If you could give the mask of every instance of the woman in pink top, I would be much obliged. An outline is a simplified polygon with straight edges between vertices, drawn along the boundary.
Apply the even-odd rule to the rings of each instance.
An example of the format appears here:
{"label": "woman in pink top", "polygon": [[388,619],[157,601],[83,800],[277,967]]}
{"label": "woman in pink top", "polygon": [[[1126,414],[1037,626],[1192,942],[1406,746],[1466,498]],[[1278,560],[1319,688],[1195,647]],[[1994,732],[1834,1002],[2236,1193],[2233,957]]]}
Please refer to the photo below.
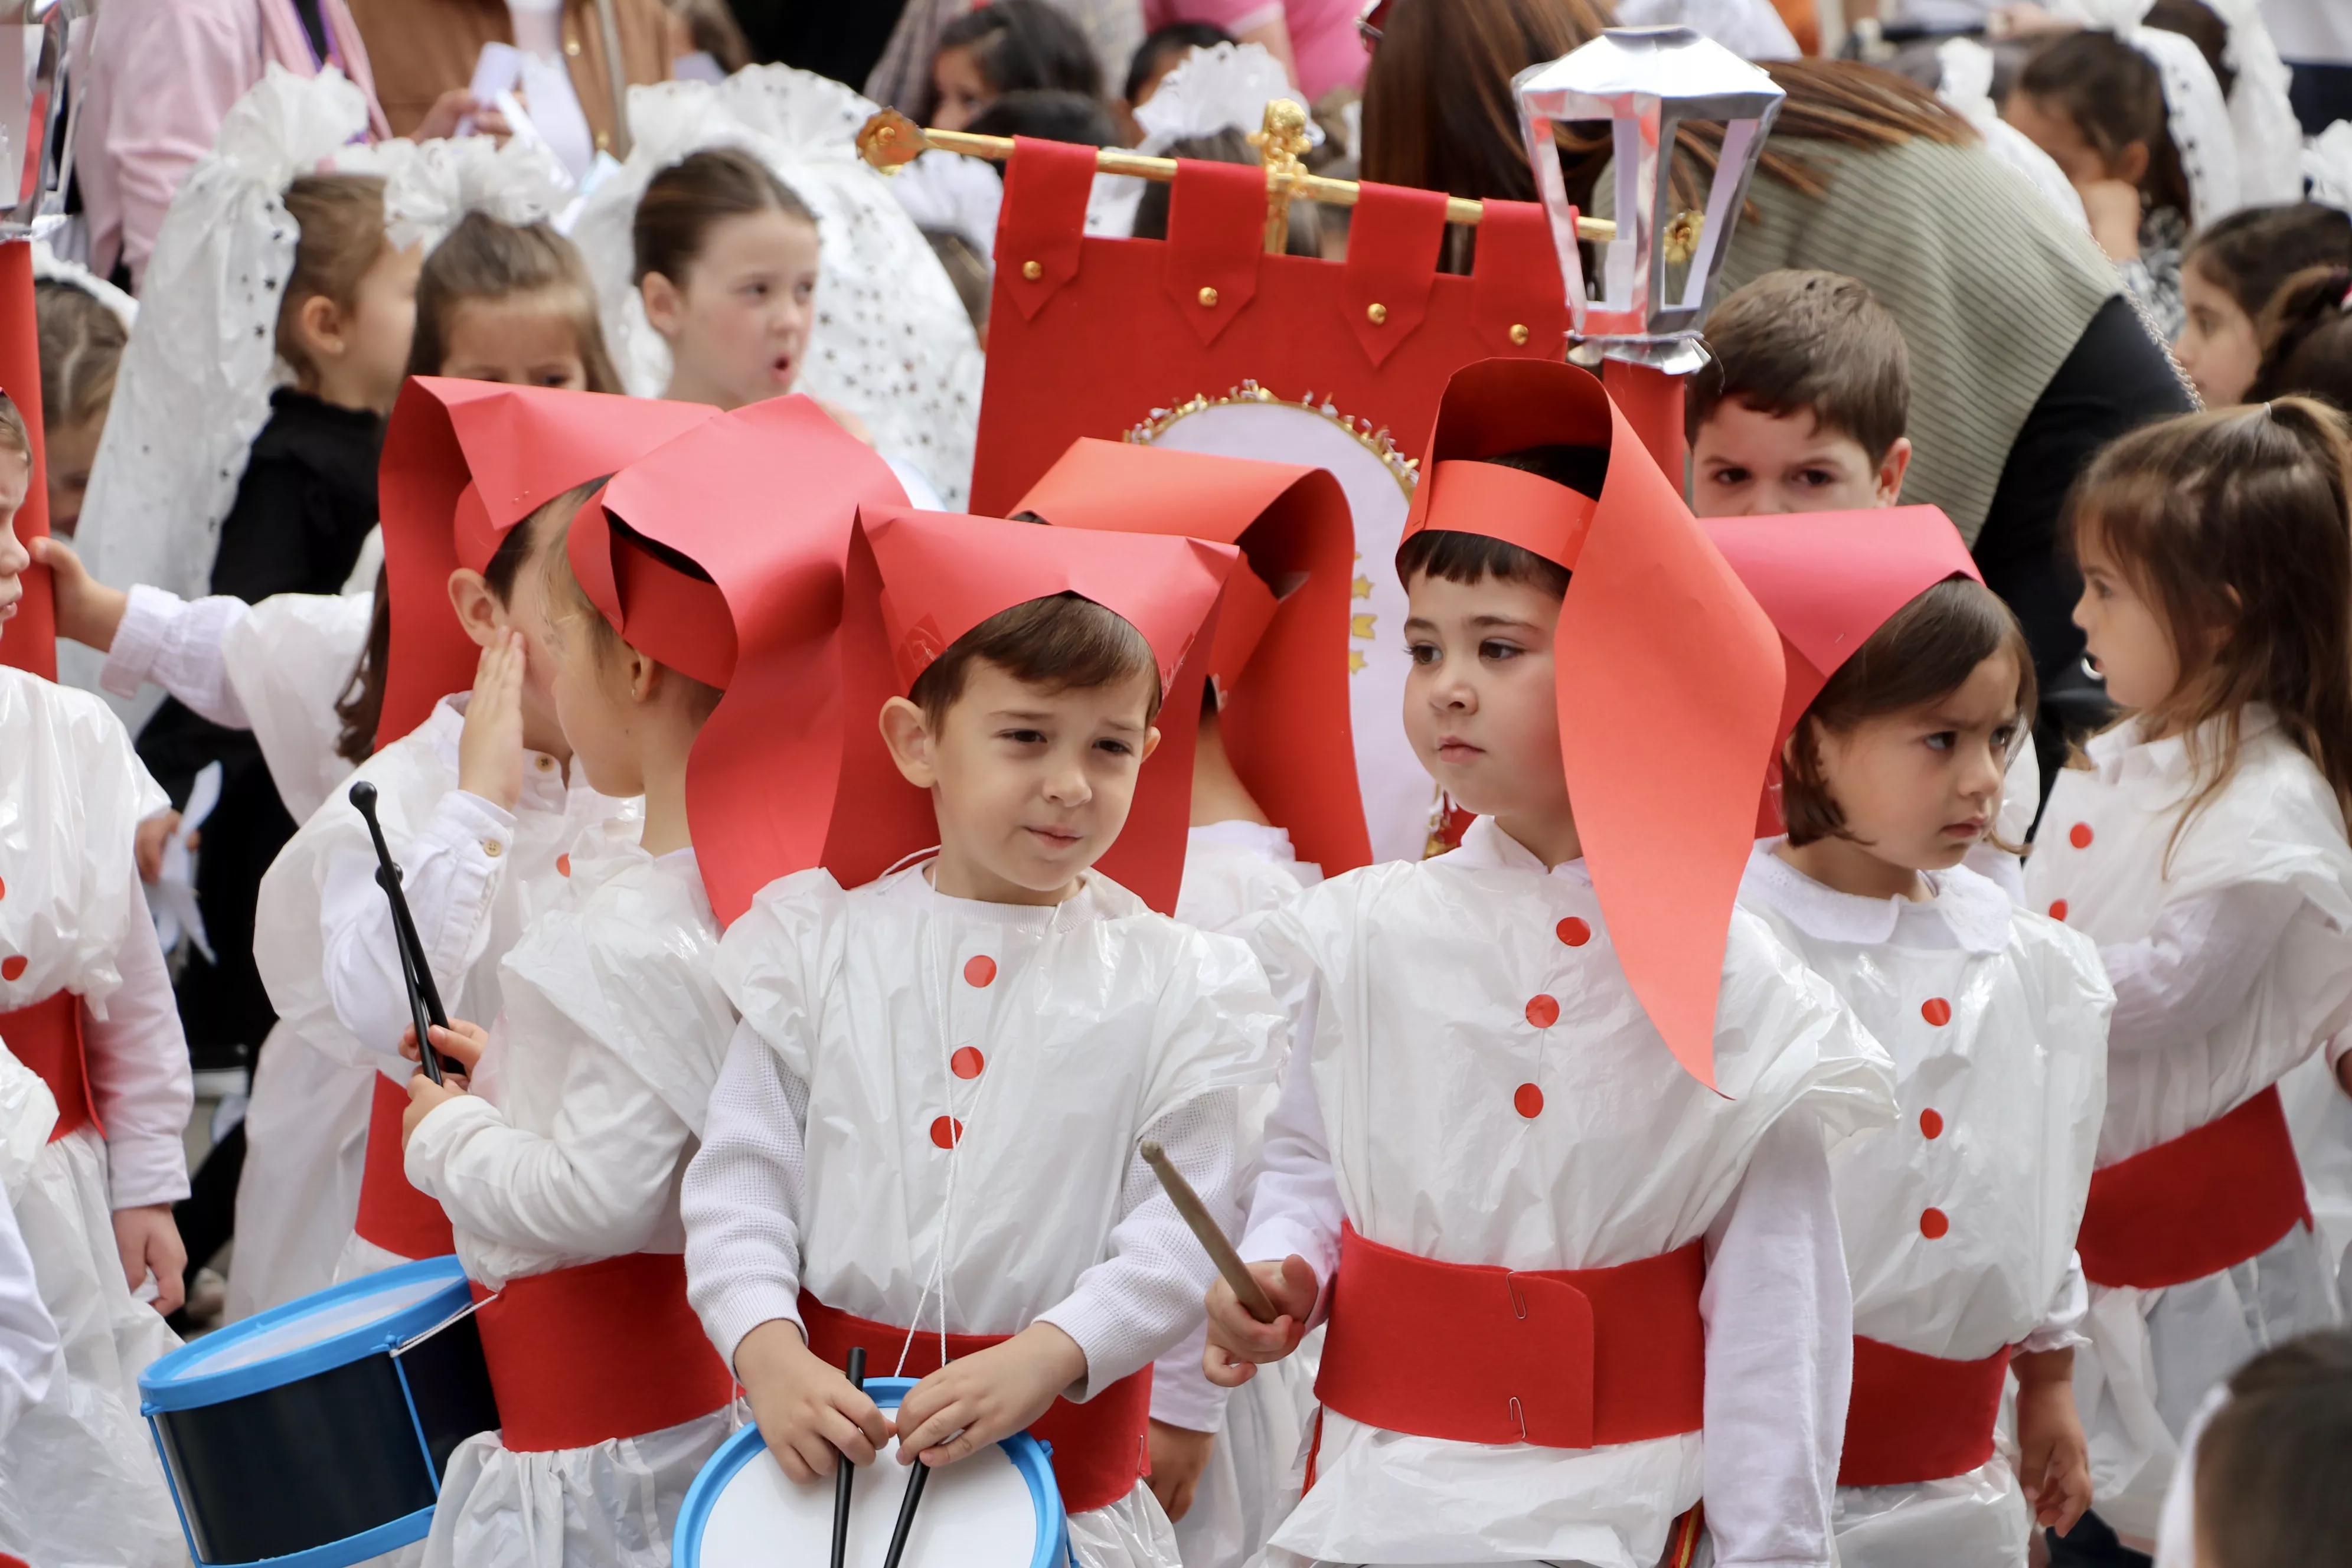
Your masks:
{"label": "woman in pink top", "polygon": [[1370,58],[1357,26],[1362,0],[1144,0],[1146,29],[1153,31],[1173,23],[1197,21],[1219,25],[1240,41],[1259,43],[1284,63],[1309,104],[1338,86],[1361,88]]}

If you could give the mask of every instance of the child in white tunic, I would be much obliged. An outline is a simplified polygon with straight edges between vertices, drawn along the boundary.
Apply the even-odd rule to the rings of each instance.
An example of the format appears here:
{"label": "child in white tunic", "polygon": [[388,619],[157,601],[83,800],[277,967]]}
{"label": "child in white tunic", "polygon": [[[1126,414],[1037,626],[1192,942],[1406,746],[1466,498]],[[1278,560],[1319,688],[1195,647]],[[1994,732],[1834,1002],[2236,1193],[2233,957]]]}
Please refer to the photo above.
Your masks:
{"label": "child in white tunic", "polygon": [[[1830,1163],[1854,1301],[1854,1364],[1836,1509],[1838,1557],[1852,1568],[2022,1568],[2034,1521],[2064,1533],[2090,1501],[2088,1462],[2070,1376],[2086,1294],[2073,1252],[2105,1101],[2105,1027],[2112,995],[2088,940],[2022,910],[1965,860],[1998,823],[2004,776],[2035,706],[2031,653],[2012,614],[1981,584],[1957,531],[1935,508],[1717,520],[1707,531],[1781,629],[1796,717],[1769,805],[1787,833],[1756,847],[1742,900],[1843,997],[1895,1058],[1901,1121],[1842,1143]],[[2018,1384],[2015,1449],[1995,1452],[2005,1382]]]}
{"label": "child in white tunic", "polygon": [[1560,363],[1490,361],[1456,373],[1443,399],[1398,563],[1412,601],[1405,723],[1427,768],[1477,818],[1454,853],[1333,878],[1258,929],[1270,970],[1312,984],[1241,1247],[1284,1315],[1257,1325],[1221,1281],[1210,1293],[1210,1376],[1236,1384],[1329,1316],[1302,1500],[1269,1546],[1269,1563],[1578,1563],[1623,1568],[1688,1560],[1703,1513],[1718,1561],[1825,1564],[1852,1327],[1822,1139],[1892,1117],[1891,1065],[1827,987],[1735,903],[1783,690],[1777,638],[1592,376]]}
{"label": "child in white tunic", "polygon": [[882,724],[908,804],[929,793],[938,858],[846,892],[827,870],[803,872],[769,886],[722,943],[719,973],[743,1016],[685,1193],[692,1292],[711,1339],[732,1362],[772,1449],[795,1480],[828,1473],[837,1450],[864,1464],[893,1429],[837,1371],[851,1345],[867,1346],[870,1370],[919,1375],[894,1424],[903,1456],[944,1465],[1024,1427],[1049,1442],[1076,1561],[1089,1568],[1173,1566],[1179,1551],[1144,1473],[1152,1364],[1194,1321],[1209,1266],[1134,1149],[1156,1138],[1212,1205],[1232,1203],[1237,1089],[1272,1078],[1279,1018],[1245,948],[1169,921],[1094,868],[1121,829],[1163,839],[1144,860],[1175,868],[1182,819],[1144,808],[1156,767],[1162,804],[1181,804],[1190,761],[1152,726],[1160,689],[1197,690],[1202,665],[1181,662],[1235,560],[1233,550],[1193,542],[904,512],[863,523],[877,569],[883,634],[856,663],[899,671]]}
{"label": "child in white tunic", "polygon": [[2060,774],[2026,870],[2029,903],[2095,938],[2115,990],[2105,1118],[2078,1247],[2092,1288],[2089,1352],[2075,1377],[2102,1500],[2097,1512],[2122,1533],[2149,1537],[2179,1436],[2210,1388],[2254,1352],[2340,1319],[2332,1263],[2315,1234],[2276,1086],[2352,1017],[2352,847],[2346,843],[2345,802],[2352,794],[2352,566],[2344,417],[2316,403],[2285,398],[2266,405],[2187,416],[2141,430],[2107,448],[2081,482],[2072,530],[2087,586],[2074,615],[2126,721],[2089,742],[2087,766]]}

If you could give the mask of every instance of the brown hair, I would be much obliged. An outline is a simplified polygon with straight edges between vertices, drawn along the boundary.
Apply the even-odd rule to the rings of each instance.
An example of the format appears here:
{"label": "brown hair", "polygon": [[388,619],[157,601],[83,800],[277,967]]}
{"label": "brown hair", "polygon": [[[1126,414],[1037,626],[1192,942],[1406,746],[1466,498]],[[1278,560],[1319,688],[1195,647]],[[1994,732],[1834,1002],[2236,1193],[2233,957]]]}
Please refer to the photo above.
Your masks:
{"label": "brown hair", "polygon": [[2014,91],[2027,93],[2046,110],[2070,118],[2088,142],[2111,164],[2136,142],[2146,146],[2149,161],[2139,188],[2151,205],[2189,212],[2190,194],[2177,148],[2170,137],[2161,72],[2153,61],[2137,48],[2108,32],[2084,31],[2063,34],[2039,47],[2021,68]]}
{"label": "brown hair", "polygon": [[[2203,783],[2181,812],[2172,837],[2233,777],[2240,755],[2243,709],[2258,701],[2273,710],[2282,731],[2317,767],[2341,804],[2352,809],[2352,437],[2341,414],[2312,399],[2287,396],[2265,405],[2181,416],[2127,434],[2102,451],[2078,481],[2069,505],[2072,546],[2094,542],[2119,566],[2164,626],[2181,667],[2176,689],[2147,711],[2163,731],[2182,734]],[[2219,745],[2204,741],[2204,728],[2218,721]]]}
{"label": "brown hair", "polygon": [[2248,318],[2257,320],[2288,278],[2313,267],[2352,265],[2352,222],[2344,212],[2314,201],[2283,205],[2250,208],[2232,213],[2200,230],[2189,244],[2183,261],[2184,268],[2194,267],[2205,279],[2230,293]]}
{"label": "brown hair", "polygon": [[305,385],[315,382],[319,371],[299,346],[295,328],[302,305],[313,296],[324,296],[345,311],[354,307],[360,281],[391,246],[385,229],[383,179],[374,175],[332,173],[299,174],[283,192],[283,205],[299,228],[294,264],[285,284],[276,327],[276,349]]}
{"label": "brown hair", "polygon": [[2314,268],[2289,278],[2256,321],[2263,357],[2245,400],[2264,403],[2289,395],[2320,397],[2340,410],[2352,410],[2352,313],[2345,306],[2352,297],[2352,265]]}
{"label": "brown hair", "polygon": [[30,464],[32,456],[30,435],[18,405],[8,394],[0,391],[0,450],[13,451]]}
{"label": "brown hair", "polygon": [[1767,273],[1725,298],[1708,319],[1706,334],[1711,361],[1690,378],[1685,412],[1686,434],[1691,439],[1723,403],[1733,400],[1773,417],[1810,411],[1818,429],[1853,437],[1875,465],[1906,431],[1909,395],[1907,350],[1897,323],[1861,280],[1823,270],[1781,270]]}
{"label": "brown hair", "polygon": [[1133,625],[1103,605],[1074,593],[1066,592],[1018,604],[979,623],[940,653],[915,681],[908,695],[935,729],[962,694],[972,663],[985,660],[1020,681],[1055,691],[1110,687],[1145,674],[1151,679],[1146,721],[1158,715],[1162,698],[1156,659],[1147,640]]}
{"label": "brown hair", "polygon": [[2225,100],[2233,89],[2237,73],[2227,58],[2230,38],[2229,25],[2200,0],[2152,0],[2141,25],[2175,33],[2189,38],[2204,57]]}
{"label": "brown hair", "polygon": [[[961,16],[940,32],[934,55],[955,47],[969,50],[979,76],[995,96],[1025,89],[1065,89],[1099,100],[1103,88],[1100,65],[1076,24],[1046,0],[998,0]],[[938,108],[931,72],[927,68],[922,79],[920,120],[930,122]]]}
{"label": "brown hair", "polygon": [[2198,1439],[2193,1482],[2199,1558],[2224,1568],[2260,1568],[2339,1561],[2352,1537],[2352,1490],[2342,1484],[2347,1465],[2352,1465],[2352,1334],[2332,1330],[2289,1342],[2250,1363],[2231,1379],[2231,1395]]}
{"label": "brown hair", "polygon": [[691,154],[655,174],[639,201],[633,222],[634,281],[640,284],[647,274],[657,273],[683,288],[686,275],[707,244],[710,228],[725,218],[776,211],[815,227],[817,220],[807,204],[754,155],[736,148],[709,148]]}
{"label": "brown hair", "polygon": [[598,313],[594,287],[581,254],[569,239],[543,222],[516,226],[476,210],[468,213],[425,260],[417,284],[415,327],[407,370],[411,375],[439,375],[448,356],[448,336],[460,309],[470,303],[539,293],[566,313],[589,391],[618,395],[625,391],[608,353]]}
{"label": "brown hair", "polygon": [[121,361],[129,341],[129,330],[113,310],[89,290],[61,279],[40,279],[35,286],[44,426],[60,428],[76,426],[104,416],[110,405]]}
{"label": "brown hair", "polygon": [[667,9],[684,31],[693,48],[710,56],[722,71],[730,75],[752,63],[752,50],[745,33],[724,0],[667,0]]}
{"label": "brown hair", "polygon": [[2018,668],[2015,710],[2020,736],[2030,727],[2036,702],[2035,673],[2030,648],[2015,616],[2000,598],[1975,579],[1956,576],[1919,594],[1878,627],[1835,672],[1797,721],[1791,732],[1782,771],[1781,808],[1790,845],[1800,847],[1825,838],[1853,837],[1823,774],[1820,743],[1822,732],[1848,735],[1864,722],[1932,705],[1962,687],[1986,659],[2006,653]]}

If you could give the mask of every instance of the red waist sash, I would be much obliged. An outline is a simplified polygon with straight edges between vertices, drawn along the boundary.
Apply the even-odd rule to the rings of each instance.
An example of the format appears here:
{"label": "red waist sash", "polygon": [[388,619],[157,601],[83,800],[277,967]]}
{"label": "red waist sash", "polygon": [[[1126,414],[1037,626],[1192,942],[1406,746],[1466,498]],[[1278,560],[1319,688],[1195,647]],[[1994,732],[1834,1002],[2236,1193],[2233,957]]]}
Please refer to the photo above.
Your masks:
{"label": "red waist sash", "polygon": [[2094,1173],[2077,1244],[2085,1276],[2095,1284],[2155,1289],[2200,1279],[2262,1254],[2300,1224],[2312,1226],[2303,1179],[2277,1090],[2274,1085],[2213,1121]]}
{"label": "red waist sash", "polygon": [[362,1239],[404,1258],[415,1259],[445,1256],[455,1250],[451,1224],[438,1203],[411,1185],[404,1173],[402,1137],[402,1120],[410,1102],[407,1095],[378,1071],[374,1082],[359,1205],[354,1228]]}
{"label": "red waist sash", "polygon": [[89,1086],[79,999],[73,992],[62,990],[28,1007],[0,1016],[0,1043],[44,1080],[57,1103],[58,1117],[49,1137],[53,1142],[84,1127],[95,1126],[103,1131]]}
{"label": "red waist sash", "polygon": [[[664,1430],[724,1407],[733,1398],[733,1378],[708,1340],[688,1300],[683,1257],[639,1252],[509,1281],[476,1315],[499,1415],[501,1444],[515,1452],[572,1449]],[[478,1284],[472,1288],[478,1301],[491,1294]]]}
{"label": "red waist sash", "polygon": [[1369,1241],[1346,1228],[1316,1393],[1325,1405],[1355,1420],[1387,1430],[1461,1442],[1583,1448],[1696,1432],[1703,1422],[1705,1331],[1698,1301],[1706,1273],[1702,1244],[1696,1240],[1671,1253],[1607,1268],[1531,1272],[1441,1263]]}
{"label": "red waist sash", "polygon": [[1987,1463],[1994,1453],[1994,1430],[2012,1349],[2007,1346],[1982,1361],[1966,1362],[1927,1356],[1858,1335],[1853,1338],[1853,1380],[1838,1483],[1851,1487],[1914,1484],[1964,1474]]}
{"label": "red waist sash", "polygon": [[[1149,1471],[1149,1420],[1152,1368],[1147,1367],[1102,1389],[1083,1405],[1060,1398],[1028,1430],[1047,1446],[1065,1511],[1074,1514],[1106,1507],[1128,1494]],[[940,1335],[935,1331],[915,1333],[909,1346],[908,1331],[835,1310],[803,1291],[798,1301],[810,1349],[833,1366],[843,1366],[852,1347],[866,1349],[869,1375],[886,1375],[898,1366],[902,1346],[908,1347],[902,1374],[920,1378],[940,1367]],[[1009,1335],[947,1334],[947,1357],[957,1360],[1002,1343]]]}

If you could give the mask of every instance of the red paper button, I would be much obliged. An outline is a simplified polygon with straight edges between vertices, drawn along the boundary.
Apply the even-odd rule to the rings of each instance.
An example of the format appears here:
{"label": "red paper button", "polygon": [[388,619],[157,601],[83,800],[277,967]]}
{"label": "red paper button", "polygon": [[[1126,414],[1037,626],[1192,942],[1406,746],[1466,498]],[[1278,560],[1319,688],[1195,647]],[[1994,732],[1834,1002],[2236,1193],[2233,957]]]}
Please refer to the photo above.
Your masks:
{"label": "red paper button", "polygon": [[571,858],[568,853],[559,855],[555,863],[561,876],[567,878],[572,874]]}
{"label": "red paper button", "polygon": [[955,1050],[950,1058],[950,1069],[957,1078],[966,1079],[976,1079],[982,1071],[985,1066],[983,1054],[975,1047],[966,1047]]}
{"label": "red paper button", "polygon": [[951,1117],[942,1116],[934,1119],[929,1130],[929,1136],[934,1144],[943,1150],[952,1150],[960,1140],[963,1131],[961,1123]]}
{"label": "red paper button", "polygon": [[967,961],[962,972],[964,979],[973,987],[985,987],[992,984],[997,973],[997,966],[993,959],[985,955],[977,955]]}
{"label": "red paper button", "polygon": [[1538,1028],[1548,1028],[1557,1022],[1559,1011],[1558,1002],[1549,994],[1538,994],[1526,1004],[1525,1016],[1529,1023]]}
{"label": "red paper button", "polygon": [[21,977],[28,967],[28,959],[23,955],[14,955],[0,961],[0,979],[13,984]]}
{"label": "red paper button", "polygon": [[0,899],[5,899],[5,879],[0,879]]}
{"label": "red paper button", "polygon": [[1948,1000],[1937,996],[1924,1003],[1921,1008],[1921,1016],[1932,1026],[1939,1027],[1948,1025],[1951,1017],[1951,1008]]}
{"label": "red paper button", "polygon": [[1523,1118],[1533,1121],[1540,1114],[1544,1104],[1544,1097],[1538,1086],[1530,1082],[1522,1084],[1514,1091],[1513,1101],[1515,1108]]}
{"label": "red paper button", "polygon": [[1938,1112],[1931,1108],[1921,1110],[1918,1120],[1919,1126],[1924,1138],[1934,1140],[1939,1137],[1944,1128],[1944,1120]]}
{"label": "red paper button", "polygon": [[2069,842],[2077,849],[2087,848],[2094,840],[2094,831],[2089,824],[2078,822],[2069,831]]}
{"label": "red paper button", "polygon": [[2053,901],[2048,907],[2048,916],[2053,920],[2063,921],[2067,919],[2068,906],[2066,900],[2062,899]]}
{"label": "red paper button", "polygon": [[1559,941],[1571,947],[1580,947],[1590,942],[1591,932],[1589,924],[1580,918],[1569,917],[1559,921],[1555,929]]}
{"label": "red paper button", "polygon": [[1947,1216],[1940,1209],[1931,1206],[1922,1212],[1919,1222],[1919,1228],[1924,1237],[1932,1240],[1941,1238],[1948,1233],[1949,1224]]}

